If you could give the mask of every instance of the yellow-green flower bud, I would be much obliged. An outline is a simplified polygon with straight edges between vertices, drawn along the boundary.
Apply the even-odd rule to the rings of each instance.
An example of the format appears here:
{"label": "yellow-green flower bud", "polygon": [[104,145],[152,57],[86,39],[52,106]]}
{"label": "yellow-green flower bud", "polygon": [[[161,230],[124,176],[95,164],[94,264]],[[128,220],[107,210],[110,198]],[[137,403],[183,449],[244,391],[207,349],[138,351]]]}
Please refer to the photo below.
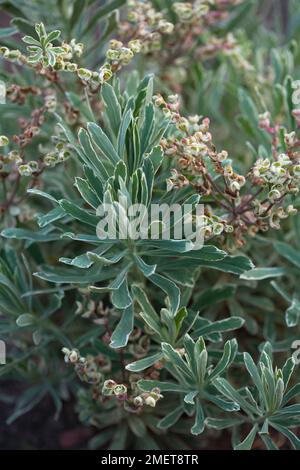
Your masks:
{"label": "yellow-green flower bud", "polygon": [[19,174],[22,176],[31,176],[32,172],[32,171],[29,165],[20,165],[18,168]]}
{"label": "yellow-green flower bud", "polygon": [[156,405],[156,400],[151,396],[147,396],[149,397],[146,397],[144,401],[145,401],[145,404],[151,407],[155,407]]}
{"label": "yellow-green flower bud", "polygon": [[132,40],[128,43],[128,47],[134,52],[132,53],[139,53],[141,50],[141,41],[139,40]]}
{"label": "yellow-green flower bud", "polygon": [[9,140],[7,136],[3,135],[1,135],[0,138],[0,147],[3,147],[9,144]]}
{"label": "yellow-green flower bud", "polygon": [[77,70],[77,71],[78,76],[81,80],[88,81],[90,80],[92,76],[92,72],[90,70],[83,68],[81,68]]}

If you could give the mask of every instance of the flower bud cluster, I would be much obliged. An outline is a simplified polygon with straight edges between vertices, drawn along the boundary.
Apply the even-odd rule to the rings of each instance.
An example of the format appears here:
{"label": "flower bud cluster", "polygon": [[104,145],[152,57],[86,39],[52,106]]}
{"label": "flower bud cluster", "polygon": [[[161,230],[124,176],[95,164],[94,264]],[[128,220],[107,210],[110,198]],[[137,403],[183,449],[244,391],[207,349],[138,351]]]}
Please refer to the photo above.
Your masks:
{"label": "flower bud cluster", "polygon": [[125,25],[123,28],[125,32],[132,31],[134,39],[139,41],[141,52],[145,54],[153,52],[160,49],[161,47],[162,36],[172,34],[175,26],[164,18],[164,12],[154,10],[152,2],[147,1],[143,2],[136,0],[130,0],[128,3],[128,10],[127,19],[130,25]]}
{"label": "flower bud cluster", "polygon": [[[75,39],[72,39],[70,44],[63,42],[60,48],[54,48],[57,50],[55,66],[54,64],[53,69],[58,70],[69,72],[76,72],[78,67],[77,63],[73,61],[82,56],[84,47],[82,43],[76,43]],[[43,65],[48,66],[47,62],[43,62]]]}
{"label": "flower bud cluster", "polygon": [[105,64],[105,65],[101,67],[98,71],[92,71],[88,69],[84,68],[80,68],[76,70],[78,78],[84,82],[84,83],[89,85],[92,89],[96,89],[101,84],[102,84],[107,81],[112,77],[112,73],[113,73],[111,69],[110,64]]}
{"label": "flower bud cluster", "polygon": [[[175,133],[171,138],[162,140],[161,144],[164,149],[165,154],[176,157],[178,172],[173,172],[171,179],[167,180],[168,188],[185,186],[190,183],[190,179],[185,176],[193,176],[193,184],[196,189],[204,194],[210,194],[213,186],[207,167],[208,159],[214,166],[216,173],[222,175],[226,184],[227,189],[233,195],[237,195],[246,182],[245,178],[234,171],[230,160],[226,151],[216,153],[209,127],[210,123],[209,119],[205,118],[201,120],[199,116],[182,117],[179,112],[179,103],[177,94],[169,97],[167,102],[160,96],[155,97],[155,104],[161,108],[164,114],[170,118],[175,125],[180,134]],[[181,172],[181,177],[176,180]]]}
{"label": "flower bud cluster", "polygon": [[19,50],[11,50],[6,47],[0,47],[0,54],[6,59],[11,61],[30,65],[34,67],[39,63],[44,67],[51,67],[55,70],[65,70],[76,71],[77,67],[77,64],[72,62],[73,59],[81,56],[83,51],[83,43],[76,43],[75,39],[71,39],[70,44],[63,42],[58,46],[54,46],[53,42],[58,40],[61,31],[53,31],[47,35],[43,22],[35,25],[35,29],[38,37],[38,40],[30,36],[26,36],[22,39],[27,45],[27,51],[30,55],[25,55]]}
{"label": "flower bud cluster", "polygon": [[50,93],[45,96],[44,102],[45,108],[46,108],[48,112],[53,113],[56,111],[57,103],[57,99],[55,94],[54,93]]}
{"label": "flower bud cluster", "polygon": [[103,381],[104,374],[111,371],[111,362],[109,358],[104,356],[100,354],[96,356],[88,355],[86,357],[82,357],[78,349],[69,349],[65,347],[61,351],[65,354],[64,359],[66,363],[70,363],[74,365],[74,369],[81,381],[88,383],[92,385],[100,385]]}
{"label": "flower bud cluster", "polygon": [[21,163],[22,163],[22,158],[21,160],[20,153],[16,150],[11,150],[6,154],[2,155],[1,153],[0,156],[0,170],[4,170],[6,173],[10,173],[10,169],[8,165],[17,165]]}
{"label": "flower bud cluster", "polygon": [[104,379],[104,374],[111,372],[111,360],[107,357],[101,354],[97,355],[98,356],[87,355],[84,360],[79,362],[75,364],[75,371],[79,377],[81,381],[94,385],[101,385]]}
{"label": "flower bud cluster", "polygon": [[[30,161],[24,164],[21,154],[18,150],[9,150],[8,153],[0,155],[0,170],[6,171],[5,173],[9,174],[13,168],[17,168],[20,175],[23,176],[30,176],[35,173],[39,172],[39,163],[36,161]],[[0,147],[5,147],[9,144],[9,140],[7,136],[0,136]]]}
{"label": "flower bud cluster", "polygon": [[[75,73],[84,82],[88,84],[92,88],[96,88],[101,84],[107,81],[111,78],[114,71],[110,62],[107,63],[100,67],[98,71],[92,71],[86,68],[79,67],[76,61],[82,54],[84,47],[82,43],[77,43],[74,38],[68,43],[63,41],[60,46],[53,46],[52,42],[45,44],[44,36],[46,33],[42,24],[40,24],[35,26],[38,31],[41,43],[33,38],[26,36],[22,39],[29,45],[27,48],[29,56],[23,55],[19,50],[10,50],[6,47],[0,47],[0,53],[5,59],[27,65],[35,68],[38,73],[45,74],[45,70],[48,68],[54,72],[61,71]],[[122,64],[129,63],[128,54],[132,55],[138,49],[138,45],[133,41],[132,47],[128,48],[123,47],[122,58]],[[54,105],[53,101],[48,107],[53,111]],[[59,31],[52,33],[57,33],[55,39],[60,35]],[[131,52],[126,54],[125,49]]]}
{"label": "flower bud cluster", "polygon": [[62,142],[58,142],[55,146],[55,150],[51,152],[48,152],[43,158],[43,162],[46,167],[53,167],[60,163],[62,163],[69,159],[71,155],[71,152],[68,144],[64,142],[60,141]]}
{"label": "flower bud cluster", "polygon": [[25,176],[28,177],[38,173],[39,169],[39,163],[36,161],[29,161],[29,162],[18,165],[18,171],[21,176]]}
{"label": "flower bud cluster", "polygon": [[211,36],[209,41],[205,44],[197,49],[196,56],[205,59],[209,59],[214,57],[217,53],[222,52],[227,55],[234,56],[238,59],[243,56],[240,56],[239,45],[236,38],[232,33],[228,33],[225,37],[221,37]]}
{"label": "flower bud cluster", "polygon": [[93,89],[97,88],[97,87],[110,79],[115,72],[119,70],[124,66],[129,64],[133,59],[135,55],[141,51],[141,42],[137,39],[129,41],[128,45],[126,46],[120,41],[114,39],[110,41],[109,48],[106,53],[106,62],[100,67],[98,71],[94,71],[84,68],[75,69],[79,78]]}
{"label": "flower bud cluster", "polygon": [[289,199],[299,192],[300,172],[300,143],[295,132],[284,134],[285,153],[278,153],[280,142],[278,134],[280,130],[279,126],[272,127],[269,114],[260,115],[259,127],[273,135],[272,139],[274,147],[272,158],[259,158],[245,176],[240,174],[235,170],[233,162],[226,151],[217,152],[209,129],[210,123],[207,118],[201,120],[198,116],[183,118],[179,112],[179,101],[177,96],[172,96],[165,100],[160,96],[156,96],[154,102],[174,124],[174,131],[161,141],[165,156],[173,158],[175,165],[167,182],[168,191],[191,185],[195,191],[212,199],[218,213],[216,214],[208,207],[203,218],[204,235],[205,239],[216,236],[220,236],[233,239],[236,246],[240,246],[245,243],[244,235],[254,236],[257,232],[280,228],[281,221],[297,212]]}
{"label": "flower bud cluster", "polygon": [[62,351],[64,355],[64,360],[66,363],[70,363],[75,364],[79,362],[83,362],[82,363],[86,360],[85,359],[83,356],[82,358],[78,349],[70,349],[66,347],[64,347],[63,346]]}
{"label": "flower bud cluster", "polygon": [[209,5],[201,0],[197,0],[192,3],[188,2],[176,2],[172,5],[175,12],[178,17],[180,22],[189,23],[197,21],[202,17],[208,13],[209,9]]}
{"label": "flower bud cluster", "polygon": [[163,396],[160,392],[160,388],[154,388],[149,392],[145,392],[137,396],[133,399],[133,404],[138,408],[142,407],[145,405],[154,408],[159,400],[163,398]]}
{"label": "flower bud cluster", "polygon": [[105,396],[115,396],[118,400],[123,401],[127,400],[128,397],[127,392],[127,387],[123,384],[118,384],[113,380],[105,380],[105,381],[102,388],[102,394]]}
{"label": "flower bud cluster", "polygon": [[269,199],[280,199],[284,191],[291,192],[296,195],[299,190],[298,184],[297,184],[300,178],[300,166],[299,161],[292,161],[287,154],[283,153],[278,155],[276,161],[265,158],[266,159],[259,158],[252,169],[252,178],[259,180],[260,185],[261,184],[269,185],[271,188],[269,194]]}
{"label": "flower bud cluster", "polygon": [[0,49],[0,54],[3,58],[8,60],[11,62],[26,62],[26,57],[18,50],[14,50],[7,48],[9,47],[1,46]]}
{"label": "flower bud cluster", "polygon": [[0,147],[4,147],[8,145],[9,143],[9,138],[7,136],[3,135],[1,135],[0,138]]}
{"label": "flower bud cluster", "polygon": [[[232,233],[234,229],[232,225],[228,224],[228,222],[215,214],[211,210],[208,211],[208,215],[204,215],[200,227],[203,226],[204,240],[208,240],[213,237],[219,236],[228,233]],[[199,227],[199,221],[198,224]]]}
{"label": "flower bud cluster", "polygon": [[6,91],[6,95],[9,100],[13,103],[18,103],[16,104],[22,105],[24,104],[27,96],[30,95],[41,95],[41,89],[37,87],[31,86],[26,86],[22,87],[22,86],[16,84],[12,84]]}

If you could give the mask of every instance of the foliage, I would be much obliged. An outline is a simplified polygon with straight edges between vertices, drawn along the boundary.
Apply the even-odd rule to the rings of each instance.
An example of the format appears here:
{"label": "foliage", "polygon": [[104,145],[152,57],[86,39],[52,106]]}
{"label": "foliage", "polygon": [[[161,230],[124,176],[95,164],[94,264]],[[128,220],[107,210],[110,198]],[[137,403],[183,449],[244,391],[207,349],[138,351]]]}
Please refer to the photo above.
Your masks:
{"label": "foliage", "polygon": [[[2,65],[0,77],[6,86],[6,103],[1,104],[0,207],[1,220],[0,259],[0,337],[8,344],[7,364],[0,367],[1,378],[20,382],[22,390],[8,424],[29,411],[49,393],[59,416],[65,400],[76,395],[76,409],[82,422],[95,430],[89,448],[200,449],[210,447],[214,436],[229,430],[234,450],[291,448],[299,449],[299,371],[293,344],[299,340],[300,298],[297,290],[300,266],[299,193],[300,164],[299,141],[300,111],[297,107],[297,74],[300,68],[299,37],[299,4],[290,0],[285,25],[277,24],[280,1],[224,0],[183,2],[122,0],[52,1],[49,13],[49,1],[0,2],[0,7],[9,16],[10,26],[0,29]],[[175,214],[149,221],[144,214],[136,229],[142,227],[142,237],[136,237],[126,208],[135,205],[149,210],[155,205],[190,207],[186,215],[195,233],[203,235],[203,246],[187,234],[177,238]],[[115,236],[103,237],[104,228],[115,221]],[[193,215],[198,203],[204,204],[204,214]],[[103,205],[112,207],[109,219],[104,219]],[[0,399],[9,400],[3,391]]]}

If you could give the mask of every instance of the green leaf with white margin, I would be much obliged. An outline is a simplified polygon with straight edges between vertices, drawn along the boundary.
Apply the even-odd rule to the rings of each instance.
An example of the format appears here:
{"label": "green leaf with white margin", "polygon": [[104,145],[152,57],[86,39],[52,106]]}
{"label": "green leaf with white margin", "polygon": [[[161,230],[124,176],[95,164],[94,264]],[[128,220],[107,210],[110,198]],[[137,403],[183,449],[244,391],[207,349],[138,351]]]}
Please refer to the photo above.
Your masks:
{"label": "green leaf with white margin", "polygon": [[291,304],[287,310],[286,311],[285,315],[286,323],[288,327],[292,327],[296,326],[299,322],[300,316],[300,301],[295,297],[294,297]]}
{"label": "green leaf with white margin", "polygon": [[202,433],[204,431],[205,425],[205,418],[203,408],[201,404],[200,399],[197,399],[196,402],[196,412],[195,423],[191,429],[191,433],[194,435],[198,435]]}
{"label": "green leaf with white margin", "polygon": [[256,387],[260,395],[262,402],[264,399],[264,389],[262,381],[257,367],[249,353],[245,352],[244,355],[244,361],[246,368],[251,376],[252,380]]}
{"label": "green leaf with white margin", "polygon": [[111,161],[111,163],[116,164],[120,159],[120,158],[106,134],[104,132],[97,124],[91,122],[87,124],[88,131],[95,145],[99,148],[103,155]]}
{"label": "green leaf with white margin", "polygon": [[141,129],[141,154],[144,154],[148,149],[151,138],[153,133],[154,123],[154,107],[152,103],[150,103],[145,107],[145,111],[144,120]]}
{"label": "green leaf with white margin", "polygon": [[94,262],[88,257],[86,253],[73,258],[74,259],[63,257],[59,258],[59,261],[65,264],[77,267],[78,268],[86,269],[92,266]]}
{"label": "green leaf with white margin", "polygon": [[234,447],[234,450],[251,450],[252,446],[256,436],[258,428],[258,425],[255,425],[250,432],[246,438],[239,444]]}
{"label": "green leaf with white margin", "polygon": [[274,246],[277,252],[286,259],[297,267],[300,268],[300,256],[299,251],[298,251],[288,244],[287,243],[279,242],[275,242],[273,246]]}
{"label": "green leaf with white margin", "polygon": [[84,200],[92,207],[96,210],[101,203],[101,201],[93,189],[89,184],[88,181],[82,178],[76,176],[75,181],[75,186]]}
{"label": "green leaf with white margin", "polygon": [[192,375],[191,371],[186,363],[181,356],[170,344],[163,342],[161,346],[165,359],[171,363],[174,367],[188,379],[192,379]]}
{"label": "green leaf with white margin", "polygon": [[279,277],[283,276],[288,271],[284,268],[278,267],[272,267],[268,268],[255,268],[242,274],[240,278],[244,280],[261,280],[270,278]]}
{"label": "green leaf with white margin", "polygon": [[151,366],[162,359],[163,355],[161,352],[155,354],[131,363],[126,366],[125,368],[130,371],[133,372],[139,372],[144,370]]}
{"label": "green leaf with white margin", "polygon": [[46,214],[37,216],[37,221],[39,228],[43,228],[55,221],[59,220],[64,217],[66,216],[65,211],[59,206],[57,206],[50,211]]}
{"label": "green leaf with white margin", "polygon": [[55,241],[60,239],[61,234],[54,233],[42,231],[34,232],[30,230],[18,228],[7,228],[2,231],[1,234],[4,238],[14,239],[27,240],[34,242],[46,242]]}
{"label": "green leaf with white margin", "polygon": [[145,380],[143,379],[138,381],[138,387],[143,391],[149,392],[154,388],[159,388],[161,392],[170,392],[187,393],[188,391],[186,388],[179,384],[170,382],[162,382],[154,380]]}
{"label": "green leaf with white margin", "polygon": [[118,240],[104,239],[99,239],[96,235],[86,234],[77,234],[70,232],[66,232],[61,235],[61,239],[67,238],[65,239],[70,239],[75,241],[84,242],[92,244],[105,244],[103,243],[113,244],[118,243]]}
{"label": "green leaf with white margin", "polygon": [[259,432],[260,437],[262,435],[268,435],[269,433],[269,423],[268,419],[264,419],[266,420],[264,421],[260,431]]}
{"label": "green leaf with white margin", "polygon": [[142,309],[142,312],[140,312],[140,315],[148,326],[156,333],[160,336],[161,330],[160,319],[156,312],[153,308],[145,292],[139,286],[135,285],[132,288],[132,293],[135,299],[139,304]]}
{"label": "green leaf with white margin", "polygon": [[255,407],[246,400],[227,380],[220,377],[218,377],[214,380],[213,384],[218,390],[222,394],[229,399],[233,401],[246,411],[250,412],[251,413],[257,414],[258,412],[257,408]]}
{"label": "green leaf with white margin", "polygon": [[101,88],[101,95],[105,105],[105,115],[108,119],[110,127],[116,138],[120,127],[121,119],[121,107],[118,100],[114,90],[112,86],[108,83],[104,83]]}
{"label": "green leaf with white margin", "polygon": [[94,170],[89,167],[90,166],[84,165],[83,168],[84,173],[85,177],[88,182],[89,185],[97,196],[97,197],[101,204],[103,200],[103,196],[104,188],[103,189],[104,184],[95,174]]}
{"label": "green leaf with white margin", "polygon": [[156,285],[166,293],[169,298],[170,302],[170,306],[172,314],[175,316],[178,310],[180,303],[180,291],[176,284],[170,280],[160,275],[156,274],[151,274],[153,275],[149,276],[149,280]]}
{"label": "green leaf with white margin", "polygon": [[104,155],[105,159],[102,158],[102,156],[98,155],[93,147],[91,139],[88,133],[85,129],[79,129],[78,136],[81,147],[77,146],[74,146],[77,152],[87,167],[94,171],[97,176],[104,185],[105,182],[113,172],[113,166],[110,161],[108,156]]}
{"label": "green leaf with white margin", "polygon": [[291,358],[288,358],[284,365],[282,369],[282,378],[285,386],[285,390],[286,390],[289,383],[294,370],[296,365],[295,361],[293,357],[289,357]]}
{"label": "green leaf with white margin", "polygon": [[212,380],[217,377],[221,375],[228,367],[233,360],[234,360],[234,355],[232,358],[232,350],[234,347],[237,352],[237,343],[236,339],[232,339],[234,340],[229,340],[225,343],[224,347],[224,351],[222,357],[218,363],[214,368],[209,376],[209,379]]}
{"label": "green leaf with white margin", "polygon": [[32,188],[27,190],[27,193],[40,196],[41,197],[45,198],[51,201],[52,202],[57,204],[58,202],[58,200],[54,197],[48,193],[45,192],[37,189],[36,188]]}
{"label": "green leaf with white margin", "polygon": [[197,342],[196,341],[195,348],[195,357],[197,369],[197,373],[196,377],[197,377],[199,383],[202,384],[205,382],[205,379],[207,371],[207,367],[208,355],[203,338],[201,336]]}
{"label": "green leaf with white margin", "polygon": [[149,158],[152,163],[154,170],[155,174],[157,172],[160,167],[164,157],[163,150],[161,146],[155,146],[157,147],[153,147],[153,148],[151,151],[145,158]]}
{"label": "green leaf with white margin", "polygon": [[227,255],[225,251],[221,250],[216,247],[212,245],[206,245],[201,248],[202,249],[196,250],[191,250],[182,254],[181,257],[183,258],[195,260],[208,261],[216,261],[223,260]]}
{"label": "green leaf with white margin", "polygon": [[49,282],[58,283],[78,283],[80,284],[105,281],[110,279],[116,275],[116,270],[109,268],[102,268],[100,272],[98,266],[95,271],[94,266],[84,271],[74,267],[69,267],[66,269],[59,268],[56,266],[45,266],[42,271],[33,273],[33,275],[41,279],[45,280]]}
{"label": "green leaf with white margin", "polygon": [[123,259],[127,252],[127,250],[124,250],[120,252],[119,253],[108,256],[100,256],[102,255],[95,253],[97,252],[88,252],[86,253],[89,258],[94,262],[104,266],[110,265],[118,263],[121,259]]}
{"label": "green leaf with white margin", "polygon": [[229,402],[220,398],[215,395],[209,394],[205,394],[205,397],[210,401],[216,405],[221,409],[228,412],[232,412],[239,411],[240,409],[240,405],[236,402],[231,401]]}
{"label": "green leaf with white margin", "polygon": [[96,227],[100,219],[94,215],[89,213],[86,209],[83,209],[79,207],[74,203],[64,199],[63,199],[59,201],[60,205],[65,212],[67,214],[71,216],[77,220],[85,224],[89,225],[93,227]]}
{"label": "green leaf with white margin", "polygon": [[287,392],[286,393],[283,399],[282,406],[286,405],[291,400],[299,395],[300,395],[300,383],[299,383],[295,385]]}
{"label": "green leaf with white margin", "polygon": [[[91,267],[94,263],[95,261],[89,255],[90,251],[74,258],[70,258],[62,257],[58,260],[61,262],[76,267],[85,269]],[[108,251],[112,246],[107,244],[106,245],[98,247],[97,247],[93,253],[98,255],[102,255]]]}
{"label": "green leaf with white margin", "polygon": [[102,287],[93,286],[89,286],[89,290],[92,292],[99,293],[111,292],[111,300],[114,306],[118,309],[124,310],[122,309],[129,307],[132,303],[132,299],[130,294],[128,290],[127,279],[127,274],[131,266],[130,263],[122,270],[108,286]]}
{"label": "green leaf with white margin", "polygon": [[156,248],[161,251],[154,251],[149,254],[147,253],[148,256],[152,255],[153,256],[157,255],[162,256],[162,250],[164,250],[166,256],[170,256],[170,252],[179,253],[183,253],[188,252],[192,250],[194,245],[191,241],[187,240],[154,240],[156,239],[142,240],[137,241],[139,245],[147,245],[147,252],[150,247]]}
{"label": "green leaf with white margin", "polygon": [[158,422],[157,427],[160,429],[168,429],[171,427],[179,420],[183,413],[183,408],[181,404],[180,406],[176,408],[162,419]]}
{"label": "green leaf with white margin", "polygon": [[187,307],[181,307],[177,312],[174,318],[175,325],[176,329],[176,335],[178,336],[179,334],[184,321],[188,316],[188,312],[186,308]]}
{"label": "green leaf with white margin", "polygon": [[144,103],[148,104],[150,102],[153,95],[153,81],[154,75],[152,74],[148,74],[143,78],[138,87],[135,102],[134,117],[138,116],[141,109]]}
{"label": "green leaf with white margin", "polygon": [[128,264],[123,270],[118,273],[118,274],[108,286],[103,287],[93,286],[89,286],[89,289],[91,292],[100,293],[112,292],[119,289],[125,278],[125,277],[129,270],[132,264]]}
{"label": "green leaf with white margin", "polygon": [[268,451],[269,450],[279,450],[275,443],[274,443],[269,435],[264,434],[260,435],[260,436],[265,445]]}
{"label": "green leaf with white margin", "polygon": [[134,255],[134,258],[139,269],[143,274],[146,278],[147,277],[151,276],[155,272],[157,265],[149,265],[144,262],[143,259],[136,255]]}
{"label": "green leaf with white margin", "polygon": [[187,393],[184,398],[184,402],[191,405],[195,405],[195,399],[197,396],[199,392],[197,391],[194,391]]}
{"label": "green leaf with white margin", "polygon": [[205,260],[199,262],[199,266],[208,267],[225,272],[236,274],[241,274],[248,270],[254,268],[252,261],[248,258],[244,256],[227,256],[223,259],[218,261],[203,261]]}
{"label": "green leaf with white margin", "polygon": [[236,317],[232,316],[234,317],[227,318],[223,320],[212,322],[197,329],[197,321],[195,325],[195,330],[191,336],[196,337],[217,333],[221,333],[235,330],[240,328],[244,325],[245,321],[242,317]]}
{"label": "green leaf with white margin", "polygon": [[239,425],[243,423],[243,420],[241,420],[237,418],[223,418],[225,419],[211,418],[210,417],[205,419],[205,424],[207,428],[221,430],[231,428]]}
{"label": "green leaf with white margin", "polygon": [[113,291],[112,293],[111,300],[113,304],[117,309],[121,309],[128,308],[132,303],[132,299],[129,292],[128,287],[127,280],[127,276],[126,276],[123,281],[119,288],[119,289]]}
{"label": "green leaf with white margin", "polygon": [[151,203],[152,199],[154,180],[154,168],[152,162],[148,159],[144,159],[142,169],[145,176],[146,181],[147,185],[147,189],[148,197],[146,205],[148,206]]}
{"label": "green leaf with white margin", "polygon": [[186,333],[184,337],[183,344],[186,354],[186,359],[192,372],[195,378],[196,375],[197,377],[197,363],[196,359],[197,353],[197,351],[195,355],[195,341],[191,338],[189,334]]}
{"label": "green leaf with white margin", "polygon": [[131,305],[124,310],[121,318],[111,337],[110,347],[116,349],[127,346],[128,341],[129,337],[133,329],[134,325],[134,314],[133,309]]}
{"label": "green leaf with white margin", "polygon": [[205,267],[221,271],[236,274],[241,274],[253,268],[254,266],[250,259],[244,256],[226,256],[222,258],[224,259],[219,259],[219,255],[218,251],[215,251],[217,259],[203,259],[202,255],[205,254],[205,246],[198,252],[202,252],[193,257],[192,256],[185,260],[184,258],[180,256],[174,261],[168,260],[164,268],[169,271],[177,269],[181,269],[188,266],[197,268],[200,267]]}
{"label": "green leaf with white margin", "polygon": [[128,109],[124,114],[122,118],[121,124],[119,129],[117,141],[117,148],[118,154],[121,158],[125,159],[125,149],[126,135],[129,127],[132,121],[133,116],[132,114],[132,110]]}
{"label": "green leaf with white margin", "polygon": [[16,323],[19,327],[26,327],[31,325],[34,324],[35,320],[34,316],[31,314],[25,313],[23,314],[22,314],[17,318]]}
{"label": "green leaf with white margin", "polygon": [[300,441],[298,437],[292,432],[284,426],[281,426],[281,425],[270,420],[270,425],[276,430],[285,436],[290,442],[294,448],[296,450],[300,450]]}

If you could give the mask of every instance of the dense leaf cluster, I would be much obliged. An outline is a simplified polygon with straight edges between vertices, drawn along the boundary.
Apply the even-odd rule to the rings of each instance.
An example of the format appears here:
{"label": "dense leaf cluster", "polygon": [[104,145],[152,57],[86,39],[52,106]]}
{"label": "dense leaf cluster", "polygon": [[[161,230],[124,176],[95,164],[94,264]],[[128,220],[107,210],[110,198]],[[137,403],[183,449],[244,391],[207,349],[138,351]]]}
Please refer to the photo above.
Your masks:
{"label": "dense leaf cluster", "polygon": [[[53,1],[50,13],[47,1],[32,2],[0,2],[10,21],[10,26],[0,29],[1,78],[6,88],[6,102],[0,105],[0,205],[1,227],[0,254],[0,339],[7,343],[7,363],[0,366],[1,381],[19,381],[23,390],[7,423],[32,410],[47,394],[52,397],[58,417],[65,401],[75,395],[80,421],[96,430],[89,444],[90,448],[197,449],[212,447],[215,439],[230,435],[234,450],[299,448],[300,389],[298,360],[300,301],[297,282],[300,274],[299,187],[299,111],[295,95],[300,64],[299,33],[299,4],[290,0],[287,24],[276,24],[282,2],[232,0],[180,2],[158,1]],[[170,238],[164,238],[164,222],[157,220],[144,224],[144,237],[122,236],[123,226],[116,224],[116,237],[99,238],[99,206],[110,205],[114,221],[121,215],[126,228],[129,223],[126,208],[135,204],[150,209],[153,204],[189,205],[191,218],[195,224],[192,211],[200,203],[204,204],[205,244],[198,248],[189,237],[174,237],[175,219],[170,217]],[[148,237],[155,224],[159,229],[159,238]],[[0,400],[11,402],[3,387]]]}

